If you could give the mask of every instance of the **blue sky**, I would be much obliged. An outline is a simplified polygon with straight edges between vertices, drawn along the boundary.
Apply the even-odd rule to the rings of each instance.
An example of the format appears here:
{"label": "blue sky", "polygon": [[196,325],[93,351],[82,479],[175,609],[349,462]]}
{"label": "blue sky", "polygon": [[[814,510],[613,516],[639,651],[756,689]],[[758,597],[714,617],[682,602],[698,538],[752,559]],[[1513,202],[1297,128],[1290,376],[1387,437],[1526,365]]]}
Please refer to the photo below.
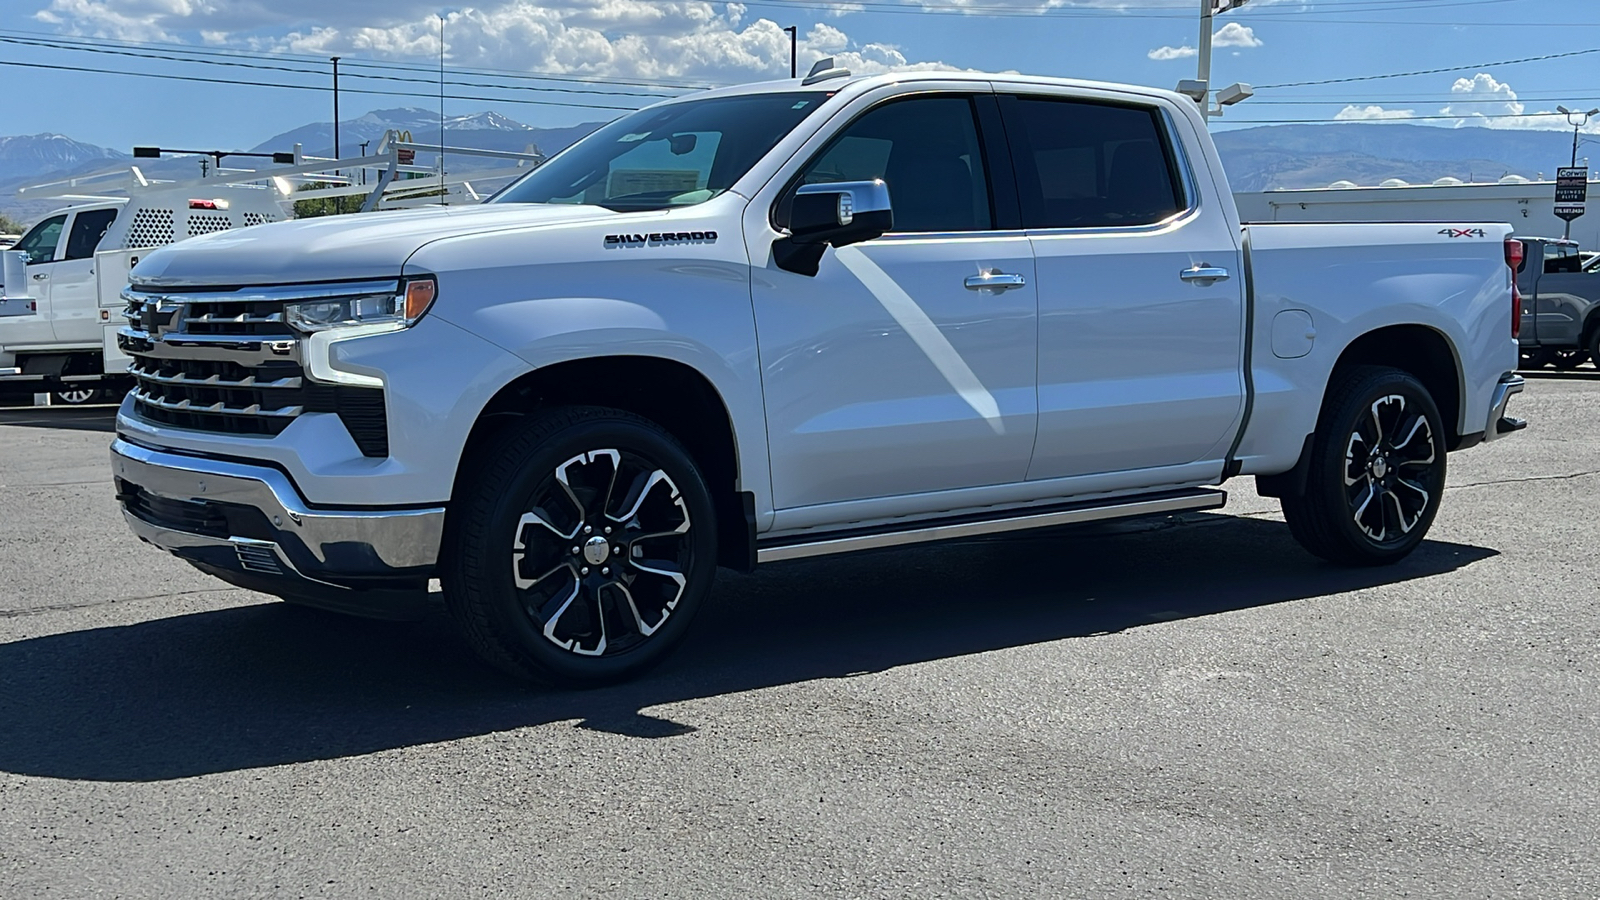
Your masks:
{"label": "blue sky", "polygon": [[[1195,74],[1199,3],[1189,0],[868,0],[852,6],[835,0],[735,4],[669,0],[499,0],[449,8],[406,0],[5,0],[0,23],[0,64],[6,86],[3,134],[55,132],[120,149],[147,143],[200,148],[244,148],[291,127],[331,118],[326,56],[345,56],[341,113],[346,120],[373,108],[437,105],[436,89],[424,83],[368,80],[360,74],[430,79],[430,73],[361,67],[362,63],[437,65],[437,14],[447,14],[446,49],[450,77],[479,83],[450,91],[479,98],[447,101],[450,115],[493,109],[532,125],[560,125],[614,117],[619,111],[558,105],[630,106],[647,102],[636,94],[677,94],[690,85],[727,84],[787,75],[788,40],[781,26],[800,27],[802,71],[819,56],[834,55],[859,72],[932,65],[1123,81],[1168,87]],[[1590,0],[1254,0],[1218,19],[1213,85],[1244,81],[1260,86],[1436,69],[1448,72],[1350,83],[1262,89],[1218,122],[1218,127],[1283,120],[1409,118],[1446,127],[1566,127],[1561,119],[1538,117],[1560,103],[1582,109],[1600,107],[1600,53],[1509,65],[1478,64],[1600,48],[1600,3]],[[224,85],[131,77],[115,71],[246,81]],[[102,53],[37,45],[53,36],[99,47]],[[174,62],[181,48],[207,52],[212,64]],[[558,74],[560,81],[510,80],[504,72]],[[359,89],[420,91],[416,97],[360,95]],[[304,70],[288,72],[214,64],[229,62]],[[264,82],[291,84],[320,90],[267,87]],[[77,67],[94,71],[55,70],[28,66]]]}

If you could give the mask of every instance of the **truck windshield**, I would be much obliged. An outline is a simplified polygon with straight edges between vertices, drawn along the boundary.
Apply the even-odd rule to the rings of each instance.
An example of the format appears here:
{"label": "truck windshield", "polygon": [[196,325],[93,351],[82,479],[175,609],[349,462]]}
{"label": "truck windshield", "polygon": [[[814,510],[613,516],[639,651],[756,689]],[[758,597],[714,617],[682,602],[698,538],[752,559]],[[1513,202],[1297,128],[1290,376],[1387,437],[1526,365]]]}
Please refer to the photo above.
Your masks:
{"label": "truck windshield", "polygon": [[492,198],[490,202],[554,203],[595,205],[618,211],[654,210],[699,204],[728,189],[783,137],[826,100],[827,92],[784,92],[712,98],[653,107],[629,114],[597,130]]}

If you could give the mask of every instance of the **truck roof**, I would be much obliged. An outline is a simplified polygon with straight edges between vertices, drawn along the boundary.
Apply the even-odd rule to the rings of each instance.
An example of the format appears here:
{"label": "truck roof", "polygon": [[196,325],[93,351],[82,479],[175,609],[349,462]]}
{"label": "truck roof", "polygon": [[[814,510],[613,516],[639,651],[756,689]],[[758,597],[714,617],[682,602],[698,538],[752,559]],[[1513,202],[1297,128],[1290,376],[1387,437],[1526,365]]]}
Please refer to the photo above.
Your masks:
{"label": "truck roof", "polygon": [[805,84],[803,78],[775,80],[717,88],[678,97],[665,102],[672,103],[704,98],[771,93],[821,91],[839,92],[847,89],[853,94],[864,92],[880,86],[913,82],[970,82],[976,85],[998,80],[1013,83],[1124,93],[1146,97],[1193,102],[1190,98],[1172,91],[1153,87],[1057,77],[1026,75],[1015,73],[987,73],[966,71],[916,70],[862,75],[847,74]]}

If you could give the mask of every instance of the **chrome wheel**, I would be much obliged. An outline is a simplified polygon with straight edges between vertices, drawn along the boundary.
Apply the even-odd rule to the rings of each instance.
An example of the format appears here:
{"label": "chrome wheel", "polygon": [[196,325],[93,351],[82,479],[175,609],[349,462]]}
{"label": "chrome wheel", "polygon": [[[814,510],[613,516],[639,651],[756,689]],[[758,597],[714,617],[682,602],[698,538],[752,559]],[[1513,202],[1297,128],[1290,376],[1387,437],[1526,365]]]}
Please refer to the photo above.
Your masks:
{"label": "chrome wheel", "polygon": [[623,654],[647,641],[670,619],[682,600],[694,562],[693,524],[687,503],[668,472],[638,453],[616,449],[598,449],[565,460],[537,485],[510,538],[512,578],[523,611],[547,641],[564,651],[587,658]]}
{"label": "chrome wheel", "polygon": [[1422,521],[1440,485],[1436,484],[1436,462],[1440,451],[1426,413],[1398,392],[1380,397],[1370,405],[1369,414],[1359,418],[1348,439],[1344,463],[1344,483],[1350,514],[1357,528],[1372,541],[1380,544],[1400,540],[1409,535]]}

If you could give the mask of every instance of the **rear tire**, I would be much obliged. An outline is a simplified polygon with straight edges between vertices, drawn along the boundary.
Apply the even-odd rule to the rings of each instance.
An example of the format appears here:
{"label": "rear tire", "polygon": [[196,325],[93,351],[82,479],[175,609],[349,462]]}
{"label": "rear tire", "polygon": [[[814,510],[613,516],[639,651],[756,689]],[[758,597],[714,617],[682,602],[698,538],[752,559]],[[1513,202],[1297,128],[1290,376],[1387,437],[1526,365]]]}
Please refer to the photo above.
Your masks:
{"label": "rear tire", "polygon": [[715,574],[716,524],[711,496],[693,459],[676,439],[654,423],[628,412],[594,407],[564,407],[529,416],[463,464],[469,474],[447,520],[442,579],[446,604],[464,639],[491,665],[517,677],[571,686],[601,685],[633,677],[664,659],[682,639]]}
{"label": "rear tire", "polygon": [[1422,542],[1438,510],[1446,474],[1446,433],[1437,407],[1426,388],[1412,375],[1389,367],[1363,366],[1350,370],[1329,390],[1312,444],[1305,494],[1282,499],[1282,507],[1293,536],[1310,552],[1329,561],[1352,566],[1384,565],[1401,560]]}

